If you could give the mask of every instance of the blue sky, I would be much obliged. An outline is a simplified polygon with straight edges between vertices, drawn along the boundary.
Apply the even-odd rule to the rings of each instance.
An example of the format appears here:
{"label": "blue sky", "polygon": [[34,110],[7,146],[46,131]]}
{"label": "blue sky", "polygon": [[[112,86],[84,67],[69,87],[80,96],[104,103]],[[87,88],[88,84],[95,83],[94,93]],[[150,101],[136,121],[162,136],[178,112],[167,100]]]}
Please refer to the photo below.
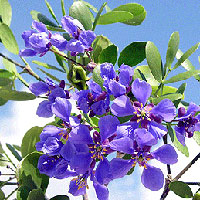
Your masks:
{"label": "blue sky", "polygon": [[[199,41],[200,31],[199,27],[200,11],[199,13],[200,4],[199,0],[186,0],[178,1],[170,0],[166,1],[162,0],[135,0],[134,2],[142,4],[147,12],[147,16],[144,22],[139,26],[129,26],[121,23],[103,26],[97,26],[96,30],[96,34],[102,34],[108,37],[112,42],[118,46],[120,51],[130,43],[136,41],[153,41],[160,51],[164,63],[169,38],[172,32],[178,31],[180,35],[180,49],[184,52]],[[25,30],[29,30],[31,26],[32,20],[30,13],[31,10],[35,10],[41,12],[50,18],[50,15],[43,0],[9,0],[13,10],[13,15],[11,27],[21,50],[24,48],[24,42],[21,38],[21,33]],[[139,179],[140,175],[136,176],[130,176],[122,180],[116,181],[110,185],[111,195],[111,200],[126,200],[129,194],[130,199],[136,199],[138,200],[143,199],[147,200],[152,198],[145,197],[138,191],[142,191],[145,195],[144,189],[141,188]],[[10,123],[16,121],[14,117],[16,114],[14,109],[17,106],[22,109],[29,108],[22,103],[13,104],[13,102],[9,102],[4,106],[0,108],[0,114],[1,120],[5,122],[2,124],[12,127]],[[187,101],[192,101],[199,104],[200,96],[200,85],[193,77],[187,81],[188,85],[185,96]],[[62,16],[60,4],[60,0],[48,0],[52,6],[57,17],[60,20]],[[35,57],[32,59],[26,59],[31,63],[31,60],[40,60],[52,64],[56,64],[53,56],[50,53],[42,58]],[[129,0],[108,0],[108,5],[112,9],[122,4],[133,2]],[[191,57],[190,59],[193,65],[199,70],[199,61],[198,63],[199,50],[197,50]],[[104,1],[102,0],[89,0],[87,1],[99,9]],[[65,0],[66,11],[68,12],[69,6],[74,2],[71,0]],[[0,133],[4,136],[7,134],[11,134],[11,129],[3,127],[7,132]],[[21,62],[17,57],[7,54],[19,62]],[[0,51],[6,52],[0,43]],[[22,121],[23,115],[18,113],[17,115]],[[36,65],[30,64],[36,72]],[[32,120],[36,124],[40,122]],[[27,111],[26,116],[30,116]],[[19,83],[16,87],[20,88]],[[20,112],[20,109],[15,109],[19,112]],[[29,124],[31,129],[31,123],[27,122]],[[16,122],[20,123],[20,119]],[[52,194],[52,190],[48,192]],[[182,71],[181,66],[179,71]],[[22,114],[25,111],[21,110]],[[179,82],[176,86],[180,85]],[[182,159],[186,160],[183,156]],[[28,80],[26,75],[25,78]]]}

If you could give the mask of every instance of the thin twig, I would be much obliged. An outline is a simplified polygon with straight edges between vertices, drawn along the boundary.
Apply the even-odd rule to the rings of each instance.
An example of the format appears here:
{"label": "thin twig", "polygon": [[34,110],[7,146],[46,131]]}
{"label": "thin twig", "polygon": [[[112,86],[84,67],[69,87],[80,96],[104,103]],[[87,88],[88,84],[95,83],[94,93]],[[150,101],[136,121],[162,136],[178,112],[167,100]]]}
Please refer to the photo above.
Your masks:
{"label": "thin twig", "polygon": [[200,186],[200,182],[185,182],[186,184],[191,185],[196,185]]}
{"label": "thin twig", "polygon": [[10,197],[19,189],[17,188],[9,194],[5,199],[6,200],[10,199],[8,198]]}

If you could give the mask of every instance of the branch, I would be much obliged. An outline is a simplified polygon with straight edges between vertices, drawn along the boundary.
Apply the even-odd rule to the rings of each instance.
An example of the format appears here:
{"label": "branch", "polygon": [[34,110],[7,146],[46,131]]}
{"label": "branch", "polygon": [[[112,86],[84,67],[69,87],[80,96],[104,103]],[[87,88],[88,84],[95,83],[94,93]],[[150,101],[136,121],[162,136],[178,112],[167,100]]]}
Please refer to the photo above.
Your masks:
{"label": "branch", "polygon": [[[0,52],[0,56],[12,63],[19,67],[28,73],[32,76],[36,78],[37,80],[42,81],[44,81],[34,72],[33,71],[29,65],[28,64],[27,62],[26,66],[24,66],[18,63],[10,58],[9,58],[3,54],[1,53]],[[22,59],[23,61],[23,58]]]}
{"label": "branch", "polygon": [[[180,178],[181,178],[182,175],[187,171],[188,171],[188,170],[200,157],[200,153],[184,168],[174,179],[170,180],[170,178],[166,179],[164,190],[161,196],[160,200],[164,200],[167,196],[169,191],[169,187],[168,187],[170,183],[176,181]],[[191,183],[193,182],[189,182],[187,183]]]}

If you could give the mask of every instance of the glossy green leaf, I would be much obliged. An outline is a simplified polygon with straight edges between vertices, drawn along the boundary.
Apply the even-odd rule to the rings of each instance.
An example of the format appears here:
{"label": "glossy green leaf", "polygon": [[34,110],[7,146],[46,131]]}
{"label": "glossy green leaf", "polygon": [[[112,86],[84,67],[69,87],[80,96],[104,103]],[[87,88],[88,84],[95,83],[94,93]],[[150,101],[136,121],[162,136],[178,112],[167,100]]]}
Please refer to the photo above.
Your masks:
{"label": "glossy green leaf", "polygon": [[97,23],[101,15],[101,13],[102,13],[104,8],[107,4],[107,2],[104,2],[98,12],[95,18],[93,25],[92,31],[94,31],[97,25]]}
{"label": "glossy green leaf", "polygon": [[190,187],[185,183],[181,181],[174,181],[176,182],[171,182],[169,185],[169,189],[175,193],[177,195],[183,198],[189,198],[193,197],[193,194]]}
{"label": "glossy green leaf", "polygon": [[29,193],[31,190],[29,187],[25,186],[20,186],[18,190],[17,191],[17,200],[27,200]]}
{"label": "glossy green leaf", "polygon": [[119,66],[124,63],[125,64],[131,66],[135,66],[140,63],[146,58],[145,51],[145,47],[147,43],[145,42],[134,42],[128,45],[128,46],[124,48],[120,54],[118,61],[118,64]]}
{"label": "glossy green leaf", "polygon": [[42,189],[44,192],[47,187],[49,183],[49,177],[43,174],[40,174],[38,167],[37,169],[38,160],[39,158],[42,154],[38,152],[34,152],[30,154],[29,154],[23,159],[22,164],[22,173],[24,172],[26,176],[31,176],[33,181],[37,187]]}
{"label": "glossy green leaf", "polygon": [[189,157],[189,153],[188,149],[186,145],[184,147],[178,140],[176,134],[174,130],[171,126],[166,127],[168,128],[168,132],[170,136],[171,140],[176,148],[183,154],[187,157]]}
{"label": "glossy green leaf", "polygon": [[30,192],[28,196],[28,199],[26,200],[45,200],[45,196],[41,189],[39,188],[37,189],[35,189]]}
{"label": "glossy green leaf", "polygon": [[169,79],[164,81],[164,84],[177,82],[179,81],[186,80],[191,77],[194,76],[198,75],[199,73],[200,75],[200,70],[195,70],[191,71],[187,71],[182,73],[178,73],[180,74],[174,76]]}
{"label": "glossy green leaf", "polygon": [[161,61],[161,57],[157,47],[155,46],[153,42],[148,41],[146,47],[146,56],[147,62],[154,77],[158,82],[160,82],[162,78]]}
{"label": "glossy green leaf", "polygon": [[129,4],[121,5],[118,7],[113,9],[113,11],[125,11],[129,12],[133,15],[132,19],[130,19],[126,21],[122,22],[129,25],[140,25],[144,20],[146,16],[146,12],[143,6],[139,4],[135,3],[127,3]]}
{"label": "glossy green leaf", "polygon": [[3,199],[1,200],[5,199],[5,195],[3,191],[0,189],[0,199]]}
{"label": "glossy green leaf", "polygon": [[55,196],[49,200],[70,200],[68,196],[64,195],[58,195],[56,196]]}
{"label": "glossy green leaf", "polygon": [[102,51],[112,44],[108,38],[104,36],[100,35],[101,36],[97,36],[92,45],[93,50],[92,52],[92,56],[94,60],[95,63],[98,63],[99,61],[99,57]]}
{"label": "glossy green leaf", "polygon": [[9,71],[4,69],[0,69],[0,77],[3,78],[8,78],[13,76],[13,73],[9,72]]}
{"label": "glossy green leaf", "polygon": [[200,44],[200,43],[198,43],[193,46],[183,54],[180,58],[179,60],[178,58],[178,62],[175,64],[173,69],[176,69],[178,67],[190,56],[197,50]]}
{"label": "glossy green leaf", "polygon": [[2,41],[2,42],[6,49],[12,53],[17,55],[19,54],[19,50],[18,45],[13,34],[11,30],[8,26],[9,25],[3,24],[5,23],[0,23],[0,37]]}
{"label": "glossy green leaf", "polygon": [[193,137],[193,138],[196,142],[199,146],[200,144],[200,132],[199,131],[195,131]]}
{"label": "glossy green leaf", "polygon": [[22,140],[21,150],[22,156],[23,158],[29,154],[35,151],[36,151],[36,146],[35,148],[36,143],[40,141],[40,137],[39,137],[43,129],[44,128],[40,127],[36,126],[37,127],[33,127],[26,132]]}
{"label": "glossy green leaf", "polygon": [[65,73],[64,72],[64,71],[56,67],[49,64],[34,60],[31,62],[33,63],[43,67],[47,69],[57,70],[57,71]]}
{"label": "glossy green leaf", "polygon": [[151,71],[148,65],[143,65],[145,66],[137,66],[134,70],[134,79],[139,78],[142,80],[143,80],[142,75],[141,77],[141,73],[143,74],[147,82],[152,86],[158,86],[159,84],[160,83],[156,80],[155,79],[151,72]]}
{"label": "glossy green leaf", "polygon": [[103,86],[103,84],[104,82],[101,76],[100,75],[100,65],[97,65],[93,71],[92,77],[95,82],[98,83],[102,88]]}
{"label": "glossy green leaf", "polygon": [[33,9],[30,13],[32,16],[33,20],[37,20],[36,21],[44,23],[46,25],[48,25],[54,27],[58,27],[58,26],[44,15],[41,13],[34,10]]}
{"label": "glossy green leaf", "polygon": [[130,12],[124,11],[110,11],[112,12],[108,12],[100,16],[97,22],[98,25],[104,25],[120,22],[124,22],[133,18],[133,16]]}
{"label": "glossy green leaf", "polygon": [[12,81],[11,79],[7,78],[0,77],[0,86],[5,86],[9,85]]}
{"label": "glossy green leaf", "polygon": [[92,29],[94,19],[93,15],[90,10],[83,2],[79,1],[75,1],[69,9],[69,15],[75,19],[79,20],[86,30],[88,30]]}
{"label": "glossy green leaf", "polygon": [[61,0],[61,3],[62,13],[64,17],[66,14],[65,5],[64,4],[64,0]]}
{"label": "glossy green leaf", "polygon": [[62,81],[55,76],[51,74],[40,68],[36,68],[39,70],[43,73],[48,77],[53,80],[58,82],[59,83]]}
{"label": "glossy green leaf", "polygon": [[10,3],[9,4],[8,0],[0,0],[0,6],[1,4],[0,9],[0,16],[2,20],[2,22],[8,25],[9,27],[11,22],[12,16],[12,9]]}
{"label": "glossy green leaf", "polygon": [[107,63],[112,63],[114,66],[117,60],[117,50],[118,50],[117,46],[113,45],[111,45],[107,47],[108,48],[103,49],[100,55],[99,56],[99,62],[102,63],[109,62]]}
{"label": "glossy green leaf", "polygon": [[7,147],[19,162],[20,160],[21,162],[22,158],[12,145],[8,144],[6,144]]}
{"label": "glossy green leaf", "polygon": [[47,0],[45,0],[46,5],[49,10],[49,12],[53,18],[53,20],[54,18],[57,23],[58,25],[59,23],[53,10],[50,4]]}
{"label": "glossy green leaf", "polygon": [[24,92],[20,91],[11,90],[1,89],[0,92],[0,98],[2,98],[6,100],[24,101],[29,100],[33,100],[37,97],[31,93]]}
{"label": "glossy green leaf", "polygon": [[170,94],[166,94],[159,97],[152,98],[154,97],[150,98],[153,104],[157,104],[164,99],[170,99],[172,101],[180,99],[184,96],[183,95],[179,93],[174,93]]}
{"label": "glossy green leaf", "polygon": [[166,67],[171,67],[171,65],[173,62],[175,57],[178,50],[179,44],[179,33],[177,32],[173,32],[171,36],[168,43],[168,47],[166,57]]}
{"label": "glossy green leaf", "polygon": [[[177,91],[175,92],[177,93],[184,94],[186,87],[187,84],[186,83],[182,83],[179,87]],[[176,100],[173,102],[175,107],[177,108],[178,106],[181,101],[181,99],[177,100]],[[183,99],[184,99],[184,98],[183,97]]]}

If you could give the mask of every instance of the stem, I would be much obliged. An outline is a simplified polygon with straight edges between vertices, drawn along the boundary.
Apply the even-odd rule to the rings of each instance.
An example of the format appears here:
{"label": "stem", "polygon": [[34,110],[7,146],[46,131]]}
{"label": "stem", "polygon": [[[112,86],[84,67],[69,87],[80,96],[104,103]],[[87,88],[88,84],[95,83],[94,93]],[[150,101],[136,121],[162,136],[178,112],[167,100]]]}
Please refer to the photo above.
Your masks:
{"label": "stem", "polygon": [[[27,62],[26,66],[24,66],[18,63],[10,58],[9,58],[3,54],[1,53],[0,52],[0,56],[14,64],[22,69],[26,71],[32,76],[36,78],[38,80],[42,81],[42,79],[35,73],[33,71],[28,64]],[[24,60],[23,57],[22,60]]]}
{"label": "stem", "polygon": [[199,185],[200,187],[200,182],[185,182],[186,184],[191,185]]}
{"label": "stem", "polygon": [[72,62],[77,65],[79,65],[85,69],[87,68],[82,64],[78,62],[77,62],[74,60],[70,58],[65,54],[54,49],[50,49],[51,52],[52,50],[52,52],[57,54],[57,55],[61,56],[66,59]]}
{"label": "stem", "polygon": [[[171,168],[169,164],[167,164],[167,167],[168,175],[171,175]],[[164,144],[167,144],[167,134],[163,136],[163,138]]]}
{"label": "stem", "polygon": [[89,200],[87,193],[83,195],[83,200]]}
{"label": "stem", "polygon": [[4,151],[5,156],[6,156],[10,163],[12,163],[12,164],[16,170],[16,166],[9,157]]}
{"label": "stem", "polygon": [[9,194],[5,199],[6,200],[8,200],[10,196],[11,196],[19,189],[17,188]]}

